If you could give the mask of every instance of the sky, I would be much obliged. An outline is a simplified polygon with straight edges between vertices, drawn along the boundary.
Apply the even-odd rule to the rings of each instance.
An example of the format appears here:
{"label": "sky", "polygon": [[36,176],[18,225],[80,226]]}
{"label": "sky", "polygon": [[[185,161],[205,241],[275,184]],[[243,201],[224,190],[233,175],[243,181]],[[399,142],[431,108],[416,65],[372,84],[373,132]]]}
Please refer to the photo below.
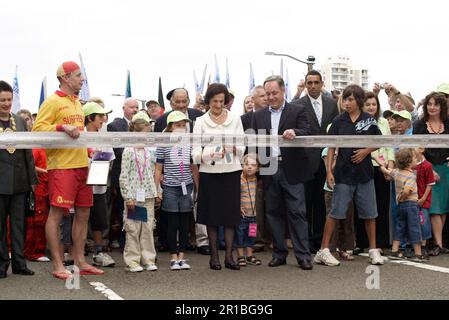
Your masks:
{"label": "sky", "polygon": [[[221,81],[225,80],[225,60],[228,59],[231,87],[236,96],[232,111],[241,114],[244,96],[248,95],[249,77],[249,64],[252,63],[256,84],[262,84],[264,79],[272,74],[279,74],[281,58],[264,55],[266,51],[286,53],[303,60],[312,54],[316,59],[315,68],[319,69],[329,56],[345,55],[351,58],[354,67],[368,69],[370,73],[370,82],[391,82],[401,91],[410,91],[417,102],[442,82],[449,82],[448,2],[440,0],[414,1],[397,1],[387,0],[365,1],[341,0],[329,1],[277,0],[221,1],[207,0],[187,1],[175,0],[153,1],[82,0],[67,2],[46,0],[34,1],[14,0],[1,4],[1,41],[0,78],[12,84],[17,65],[21,106],[33,112],[37,112],[42,78],[47,76],[47,95],[57,90],[56,68],[64,61],[71,60],[78,62],[81,51],[92,96],[100,96],[114,111],[110,119],[120,116],[124,98],[111,95],[125,93],[127,70],[130,70],[133,97],[144,100],[157,99],[158,77],[162,77],[164,95],[172,88],[185,86],[190,92],[193,106],[194,89],[193,70],[199,79],[206,63],[207,75],[215,73],[214,54],[218,59]],[[288,70],[290,87],[293,95],[297,84],[307,71],[307,66],[285,57],[283,63]]]}

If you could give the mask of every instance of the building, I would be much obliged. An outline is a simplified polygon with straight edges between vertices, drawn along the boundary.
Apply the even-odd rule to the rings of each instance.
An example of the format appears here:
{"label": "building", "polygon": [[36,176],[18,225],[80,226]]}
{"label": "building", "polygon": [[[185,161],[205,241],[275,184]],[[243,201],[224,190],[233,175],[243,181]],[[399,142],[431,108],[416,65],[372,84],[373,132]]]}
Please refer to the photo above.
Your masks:
{"label": "building", "polygon": [[368,70],[364,69],[356,69],[352,67],[351,62],[349,57],[345,56],[336,56],[334,57],[329,57],[327,63],[323,65],[321,69],[325,84],[326,89],[330,91],[336,89],[341,91],[350,84],[356,84],[360,86],[365,90],[369,90],[369,81]]}

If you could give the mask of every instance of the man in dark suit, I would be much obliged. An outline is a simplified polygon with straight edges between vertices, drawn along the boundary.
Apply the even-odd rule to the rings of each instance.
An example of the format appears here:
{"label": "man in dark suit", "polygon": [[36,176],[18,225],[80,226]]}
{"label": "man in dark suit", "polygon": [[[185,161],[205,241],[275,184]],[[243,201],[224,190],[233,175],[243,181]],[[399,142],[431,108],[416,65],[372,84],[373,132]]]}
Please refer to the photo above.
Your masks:
{"label": "man in dark suit", "polygon": [[[173,111],[179,111],[187,115],[187,116],[192,122],[187,124],[189,133],[192,133],[194,124],[197,118],[205,114],[203,112],[193,108],[188,108],[190,101],[188,91],[184,88],[177,88],[169,91],[166,97],[170,102],[170,105]],[[209,255],[210,251],[206,226],[198,224],[195,224],[193,218],[192,218],[190,230],[193,235],[193,226],[195,225],[195,230],[197,250],[199,254]],[[158,226],[158,239],[159,251],[164,251],[167,247],[166,237],[167,233],[167,213],[161,211]],[[171,111],[161,116],[156,122],[154,128],[154,132],[161,132],[167,127],[167,118]]]}
{"label": "man in dark suit", "polygon": [[[324,162],[321,156],[322,148],[307,148],[306,150],[310,163],[310,169],[314,176],[312,180],[306,183],[306,199],[307,215],[309,226],[309,238],[311,250],[316,252],[320,248],[326,217],[326,211],[323,188],[326,177],[326,171]],[[297,104],[303,107],[307,112],[312,135],[326,135],[328,126],[338,114],[338,108],[335,100],[322,94],[323,84],[321,75],[318,71],[312,70],[307,73],[305,80],[305,85],[308,93],[302,98],[290,101],[292,103]]]}
{"label": "man in dark suit", "polygon": [[[114,148],[115,159],[113,163],[111,175],[111,188],[112,194],[111,198],[112,206],[111,218],[110,243],[112,244],[114,240],[118,240],[120,247],[124,248],[124,237],[121,231],[123,222],[124,201],[121,194],[119,180],[121,168],[123,148]],[[124,117],[122,118],[117,118],[111,123],[107,125],[107,131],[114,132],[129,132],[129,123],[131,122],[132,118],[139,110],[139,102],[135,99],[131,98],[127,98],[124,103],[123,107]]]}
{"label": "man in dark suit", "polygon": [[[32,275],[35,273],[27,268],[26,261],[23,253],[26,223],[25,212],[27,195],[38,182],[31,150],[9,148],[7,149],[0,149],[0,174],[1,178],[0,189],[0,278],[6,278],[10,262],[8,252],[7,229],[7,217],[10,217],[11,254],[12,270],[13,274]],[[22,118],[11,113],[13,93],[12,87],[4,81],[0,81],[0,135],[4,132],[27,131],[26,125]]]}
{"label": "man in dark suit", "polygon": [[[280,148],[273,145],[269,148],[257,148],[262,167],[261,172],[264,184],[265,204],[265,214],[272,232],[273,242],[273,258],[269,263],[269,267],[276,267],[285,264],[288,253],[288,249],[285,239],[284,206],[287,213],[287,222],[296,258],[300,267],[305,270],[312,270],[311,257],[308,241],[308,227],[306,213],[304,183],[312,178],[309,162],[304,148]],[[254,113],[251,127],[259,134],[270,133],[274,135],[282,135],[283,139],[293,140],[297,136],[310,135],[310,130],[306,113],[303,107],[289,104],[285,100],[285,85],[283,79],[278,76],[271,76],[265,80],[264,86],[268,101],[269,107]],[[269,166],[265,163],[264,159],[270,159]]]}

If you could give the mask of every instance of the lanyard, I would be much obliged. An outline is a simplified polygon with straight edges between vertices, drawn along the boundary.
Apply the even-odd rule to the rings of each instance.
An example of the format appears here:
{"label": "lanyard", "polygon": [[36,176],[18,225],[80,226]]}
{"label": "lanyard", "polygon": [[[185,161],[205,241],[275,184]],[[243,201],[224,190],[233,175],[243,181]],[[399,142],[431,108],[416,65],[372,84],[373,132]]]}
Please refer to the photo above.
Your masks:
{"label": "lanyard", "polygon": [[139,163],[137,156],[136,150],[134,147],[133,151],[134,149],[135,160],[138,171],[140,182],[142,187],[143,183],[143,174],[146,168],[147,158],[146,150],[144,148],[144,163],[141,171]]}
{"label": "lanyard", "polygon": [[247,187],[248,193],[250,198],[250,202],[253,215],[254,217],[255,215],[255,203],[253,206],[253,203],[251,193],[249,186],[249,183],[246,177],[245,178],[245,179]]}
{"label": "lanyard", "polygon": [[179,150],[178,147],[174,147],[176,148],[175,157],[176,155],[176,162],[179,163],[181,174],[183,178],[184,176],[184,147],[181,148],[181,159],[179,159],[179,155],[178,154]]}

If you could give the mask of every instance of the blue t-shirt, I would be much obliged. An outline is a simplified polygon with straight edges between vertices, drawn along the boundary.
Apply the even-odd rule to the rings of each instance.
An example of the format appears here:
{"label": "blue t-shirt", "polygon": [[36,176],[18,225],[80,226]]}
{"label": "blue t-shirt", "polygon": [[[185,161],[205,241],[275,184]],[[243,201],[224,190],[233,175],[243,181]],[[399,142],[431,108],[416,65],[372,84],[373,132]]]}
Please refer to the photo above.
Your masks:
{"label": "blue t-shirt", "polygon": [[[334,172],[335,183],[349,184],[352,185],[361,183],[365,183],[374,178],[374,171],[371,159],[371,155],[366,156],[362,162],[358,164],[352,162],[351,158],[356,150],[361,148],[339,148],[338,155]],[[328,133],[330,135],[381,135],[382,133],[378,127],[376,119],[368,113],[362,112],[355,122],[352,121],[348,113],[344,112],[336,117],[333,121]]]}

